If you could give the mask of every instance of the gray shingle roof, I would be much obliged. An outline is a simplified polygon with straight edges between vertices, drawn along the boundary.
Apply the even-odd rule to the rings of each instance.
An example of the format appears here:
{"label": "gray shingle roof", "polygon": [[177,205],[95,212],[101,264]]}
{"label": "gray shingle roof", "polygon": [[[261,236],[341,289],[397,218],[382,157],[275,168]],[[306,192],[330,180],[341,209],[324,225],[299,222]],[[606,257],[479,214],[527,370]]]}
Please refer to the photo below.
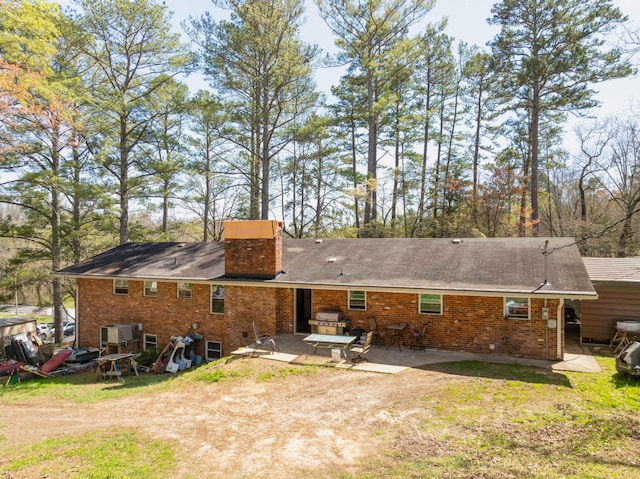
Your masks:
{"label": "gray shingle roof", "polygon": [[[573,238],[476,238],[462,239],[457,245],[450,239],[373,239],[325,239],[320,242],[310,239],[283,241],[283,273],[273,280],[252,280],[274,285],[288,286],[369,289],[420,290],[501,293],[530,293],[567,296],[595,297],[596,295]],[[111,277],[184,281],[239,281],[224,278],[224,243],[131,243],[114,248],[84,262],[61,270],[59,274],[68,276]],[[545,278],[545,259],[540,248],[549,239],[546,278],[549,284],[537,290]]]}

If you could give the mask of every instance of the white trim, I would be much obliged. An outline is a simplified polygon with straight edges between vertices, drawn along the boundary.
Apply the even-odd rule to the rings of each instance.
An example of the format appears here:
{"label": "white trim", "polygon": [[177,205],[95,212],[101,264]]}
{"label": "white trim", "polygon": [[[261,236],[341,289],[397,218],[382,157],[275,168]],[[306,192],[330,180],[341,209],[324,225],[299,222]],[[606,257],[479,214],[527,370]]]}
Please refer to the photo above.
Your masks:
{"label": "white trim", "polygon": [[143,351],[147,350],[147,338],[148,336],[152,336],[155,337],[155,348],[157,351],[158,347],[158,336],[157,334],[143,333]]}
{"label": "white trim", "polygon": [[[128,279],[118,278],[114,278],[113,281],[113,294],[116,295],[128,295],[129,293],[129,281]],[[117,292],[117,287],[115,283],[119,281],[122,282],[126,282],[126,293],[122,292]],[[124,286],[120,286],[120,289],[124,289]]]}
{"label": "white trim", "polygon": [[[266,280],[261,281],[257,280],[235,280],[215,278],[210,280],[196,279],[148,278],[126,277],[130,281],[142,281],[152,279],[159,282],[167,283],[188,282],[192,284],[224,284],[230,286],[242,286],[272,288],[288,288],[321,290],[358,290],[370,292],[384,292],[413,294],[417,293],[438,294],[449,296],[476,296],[493,297],[512,296],[543,299],[588,300],[597,300],[598,296],[596,292],[580,291],[569,292],[561,291],[538,291],[534,293],[530,290],[486,289],[477,290],[470,288],[457,288],[459,289],[424,287],[405,287],[401,286],[395,287],[371,285],[344,285],[317,283],[273,282]],[[114,280],[112,275],[68,275],[52,273],[52,276],[58,276],[76,279],[101,279]]]}
{"label": "white trim", "polygon": [[[531,298],[523,296],[519,296],[511,295],[509,296],[503,296],[503,313],[505,318],[515,320],[520,320],[527,321],[531,320]],[[520,315],[510,315],[507,310],[507,298],[516,299],[527,299],[527,317]]]}
{"label": "white trim", "polygon": [[[193,297],[193,283],[186,281],[177,281],[176,284],[176,294],[177,299],[181,299],[185,300],[192,299]],[[181,292],[180,284],[184,285],[188,284],[189,286],[189,295],[188,297],[184,297],[180,296],[180,290]],[[183,288],[182,291],[187,291],[187,290]]]}
{"label": "white trim", "polygon": [[[442,315],[443,313],[443,300],[444,296],[440,294],[430,293],[418,293],[418,314],[422,314],[423,315],[427,314],[434,315]],[[440,300],[439,302],[440,310],[439,312],[425,312],[421,311],[421,303],[422,305],[421,296],[423,295],[430,295],[439,296]]]}
{"label": "white trim", "polygon": [[[352,289],[354,288],[347,290],[347,300],[348,310],[361,311],[366,311],[367,309],[367,293],[365,290],[357,289]],[[364,308],[355,308],[351,307],[351,293],[354,292],[363,292],[364,294]]]}
{"label": "white trim", "polygon": [[[203,358],[207,361],[211,361],[219,359],[222,357],[222,343],[223,342],[219,341],[206,340],[205,343],[205,358]],[[214,343],[218,344],[219,348],[218,350],[220,355],[220,358],[210,358],[208,355],[209,350],[208,345],[210,343]]]}
{"label": "white trim", "polygon": [[226,290],[225,285],[218,283],[214,284],[210,284],[209,303],[210,310],[209,313],[213,315],[224,315],[225,313],[224,308],[225,310],[225,301],[224,292],[223,295],[222,299],[223,307],[223,311],[221,312],[213,311],[212,305],[213,295],[213,289],[218,286],[222,286],[224,291],[225,288]]}
{"label": "white trim", "polygon": [[[157,297],[158,282],[154,280],[144,280],[143,283],[143,296],[145,297],[149,297],[153,298]],[[147,289],[146,284],[149,283],[155,283],[155,294],[151,295],[147,293]]]}
{"label": "white trim", "polygon": [[[564,356],[562,352],[562,341],[563,333],[565,330],[563,311],[564,304],[564,299],[560,298],[558,305],[557,312],[556,326],[557,346],[556,355],[558,360],[564,360]],[[560,325],[562,324],[562,330]],[[565,347],[566,345],[566,339],[565,341]]]}

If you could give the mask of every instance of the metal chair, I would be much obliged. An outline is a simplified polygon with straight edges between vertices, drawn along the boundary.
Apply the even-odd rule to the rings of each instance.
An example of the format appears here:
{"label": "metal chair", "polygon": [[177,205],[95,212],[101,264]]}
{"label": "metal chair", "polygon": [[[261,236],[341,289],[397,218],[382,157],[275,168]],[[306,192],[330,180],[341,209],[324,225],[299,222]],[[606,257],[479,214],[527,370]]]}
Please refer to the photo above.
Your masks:
{"label": "metal chair", "polygon": [[411,336],[412,340],[410,344],[410,350],[425,350],[426,348],[425,340],[426,338],[428,326],[431,323],[425,323],[420,330],[416,330],[412,331]]}
{"label": "metal chair", "polygon": [[272,352],[279,352],[277,345],[273,337],[267,334],[259,334],[256,327],[255,322],[252,322],[252,324],[255,340],[254,346],[254,350],[261,346],[268,346]]}
{"label": "metal chair", "polygon": [[369,331],[366,336],[365,343],[357,343],[350,348],[351,352],[357,355],[351,359],[351,362],[356,363],[367,361],[369,360],[363,356],[369,351],[373,337],[373,331]]}
{"label": "metal chair", "polygon": [[373,344],[379,344],[386,345],[386,331],[379,330],[377,325],[377,321],[375,317],[368,317],[369,330],[373,333]]}

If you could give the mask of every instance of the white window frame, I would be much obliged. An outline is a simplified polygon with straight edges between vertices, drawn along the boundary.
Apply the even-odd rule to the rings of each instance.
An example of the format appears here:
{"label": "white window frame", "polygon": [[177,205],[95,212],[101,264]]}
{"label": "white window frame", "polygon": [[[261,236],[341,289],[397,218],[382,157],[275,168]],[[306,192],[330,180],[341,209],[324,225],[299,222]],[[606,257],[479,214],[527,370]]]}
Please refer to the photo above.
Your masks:
{"label": "white window frame", "polygon": [[114,279],[113,282],[113,293],[117,295],[128,295],[129,293],[129,287],[128,280],[124,279]]}
{"label": "white window frame", "polygon": [[[443,297],[441,294],[421,293],[420,292],[418,300],[418,310],[419,314],[442,315],[443,301]],[[430,296],[438,298],[437,305],[439,310],[435,311],[431,311],[423,310],[422,306],[425,304],[435,305],[436,303],[435,301],[428,301],[430,302],[423,301],[423,296]]]}
{"label": "white window frame", "polygon": [[193,287],[193,283],[185,282],[178,282],[177,285],[177,297],[180,299],[190,299],[193,297],[193,293],[192,289]]}
{"label": "white window frame", "polygon": [[220,359],[222,356],[222,343],[219,341],[205,341],[205,361],[214,361]]}
{"label": "white window frame", "polygon": [[[210,288],[210,313],[213,314],[223,315],[224,314],[225,286],[218,284],[212,284]],[[218,303],[222,303],[222,311],[214,311],[213,304],[214,304],[214,299]],[[214,295],[217,291],[221,290],[222,294],[214,297]]]}
{"label": "white window frame", "polygon": [[[362,290],[348,290],[348,310],[367,310],[367,292]],[[362,293],[363,297],[361,298],[353,298],[352,295],[354,293],[358,293],[358,294]],[[354,305],[353,302],[362,302],[363,304],[361,308],[359,305]]]}
{"label": "white window frame", "polygon": [[[504,312],[505,318],[523,320],[531,320],[531,299],[524,297],[511,296],[504,298]],[[527,311],[526,315],[519,313],[513,309],[517,305],[524,305],[526,300]]]}
{"label": "white window frame", "polygon": [[157,297],[157,281],[145,281],[144,284],[144,293],[143,293],[145,297]]}
{"label": "white window frame", "polygon": [[[143,350],[146,351],[152,349],[157,350],[158,348],[158,338],[156,334],[152,334],[144,333],[143,336]],[[153,347],[149,346],[153,345]],[[150,339],[153,338],[152,340]]]}

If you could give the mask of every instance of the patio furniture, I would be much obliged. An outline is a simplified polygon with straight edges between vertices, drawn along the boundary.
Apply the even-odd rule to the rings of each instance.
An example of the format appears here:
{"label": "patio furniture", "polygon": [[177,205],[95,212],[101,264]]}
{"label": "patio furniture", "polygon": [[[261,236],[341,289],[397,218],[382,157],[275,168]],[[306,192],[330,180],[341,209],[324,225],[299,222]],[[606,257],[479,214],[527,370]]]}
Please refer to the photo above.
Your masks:
{"label": "patio furniture", "polygon": [[[302,340],[307,344],[310,345],[314,354],[318,348],[327,349],[340,349],[346,360],[346,349],[357,339],[356,336],[346,335],[330,335],[313,333]],[[310,354],[311,351],[306,354]]]}
{"label": "patio furniture", "polygon": [[386,329],[389,333],[389,341],[387,345],[387,351],[395,342],[397,345],[399,350],[401,351],[401,341],[404,330],[408,327],[407,323],[395,323],[387,326],[386,325]]}
{"label": "patio furniture", "polygon": [[426,345],[425,343],[428,326],[431,323],[424,323],[421,329],[412,331],[411,338],[410,349],[415,351],[416,350],[426,350]]}
{"label": "patio furniture", "polygon": [[375,317],[368,317],[369,330],[373,333],[373,344],[379,344],[386,345],[385,337],[387,332],[379,330],[377,325],[377,321]]}
{"label": "patio furniture", "polygon": [[357,363],[367,361],[369,360],[363,356],[368,353],[369,349],[370,349],[373,336],[373,332],[371,331],[367,333],[365,343],[357,343],[349,349],[351,352],[356,354],[356,356],[350,360],[354,363]]}
{"label": "patio furniture", "polygon": [[96,375],[96,379],[115,377],[122,382],[122,373],[125,371],[134,372],[137,377],[139,375],[135,364],[134,353],[117,353],[103,356],[96,358],[95,361],[97,364]]}
{"label": "patio furniture", "polygon": [[256,348],[255,349],[260,346],[266,346],[270,348],[270,352],[279,352],[277,345],[273,337],[267,334],[259,334],[254,321],[252,324],[255,340],[254,346],[255,344]]}

